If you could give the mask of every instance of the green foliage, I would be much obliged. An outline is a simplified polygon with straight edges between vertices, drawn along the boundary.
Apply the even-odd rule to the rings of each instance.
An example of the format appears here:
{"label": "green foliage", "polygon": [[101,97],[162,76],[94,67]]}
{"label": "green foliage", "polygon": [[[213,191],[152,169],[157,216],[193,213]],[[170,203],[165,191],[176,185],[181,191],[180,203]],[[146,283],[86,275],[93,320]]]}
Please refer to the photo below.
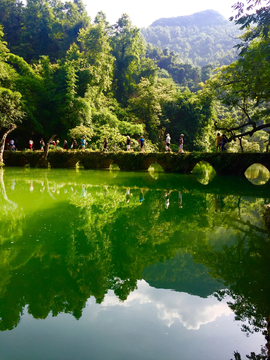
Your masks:
{"label": "green foliage", "polygon": [[159,47],[154,47],[150,44],[147,44],[146,49],[146,56],[155,61],[158,66],[161,70],[158,71],[158,76],[162,78],[166,78],[171,77],[175,83],[188,87],[192,91],[196,91],[199,89],[198,85],[202,80],[204,81],[211,76],[212,65],[208,65],[201,69],[192,65],[187,63],[183,63],[179,57],[174,51],[169,51],[167,47],[162,51]]}
{"label": "green foliage", "polygon": [[175,84],[169,79],[156,79],[153,85],[147,78],[142,78],[140,82],[137,87],[137,96],[130,99],[129,103],[132,110],[141,120],[146,126],[146,130],[149,135],[150,139],[156,141],[158,140],[158,128],[161,123],[160,118],[162,114],[162,109],[165,104],[172,100],[176,92]]}
{"label": "green foliage", "polygon": [[233,7],[235,11],[237,11],[236,15],[231,17],[230,20],[234,20],[235,24],[240,26],[241,30],[247,30],[241,37],[241,41],[236,47],[241,49],[241,54],[243,54],[249,46],[254,39],[263,37],[265,39],[269,38],[270,26],[270,0],[246,0],[246,4],[242,2],[235,3]]}
{"label": "green foliage", "polygon": [[3,127],[8,127],[12,124],[18,123],[23,118],[24,114],[22,110],[21,103],[21,94],[17,92],[14,92],[8,89],[5,89],[0,87],[0,129]]}
{"label": "green foliage", "polygon": [[11,124],[15,124],[21,121],[24,115],[22,108],[21,96],[20,92],[14,90],[14,82],[15,72],[13,68],[7,63],[10,55],[9,51],[6,46],[6,43],[2,40],[3,34],[1,26],[0,27],[0,131],[2,127],[10,127]]}
{"label": "green foliage", "polygon": [[[208,81],[209,88],[212,89],[216,97],[224,106],[221,116],[219,114],[216,123],[216,128],[222,130],[227,133],[229,142],[238,139],[242,151],[247,150],[259,151],[263,148],[262,144],[266,136],[261,134],[257,140],[260,144],[252,143],[244,137],[248,136],[253,137],[255,133],[265,128],[268,130],[270,125],[270,115],[268,103],[270,98],[269,90],[267,90],[270,79],[269,60],[269,46],[270,42],[269,33],[269,6],[262,6],[252,13],[255,5],[257,6],[263,2],[256,0],[247,0],[246,5],[242,2],[238,2],[233,6],[237,13],[231,20],[235,19],[235,23],[247,31],[241,37],[241,42],[236,46],[241,49],[239,59],[230,65],[219,69],[214,77]],[[237,145],[230,146],[232,151],[236,151]],[[269,5],[269,1],[265,0],[264,3]]]}
{"label": "green foliage", "polygon": [[[0,42],[0,82],[13,90],[21,93],[22,109],[25,113],[25,120],[18,130],[21,146],[26,148],[30,132],[36,143],[42,138],[49,139],[53,133],[63,139],[72,131],[82,126],[93,129],[94,135],[89,146],[93,149],[102,149],[104,137],[109,137],[107,128],[111,129],[110,143],[112,148],[119,150],[125,148],[125,136],[131,135],[135,150],[139,149],[138,140],[142,134],[146,141],[145,148],[153,150],[157,147],[152,145],[151,140],[159,148],[163,147],[164,135],[167,125],[175,122],[174,116],[175,110],[167,110],[179,107],[175,82],[196,91],[201,80],[211,76],[212,66],[207,66],[201,70],[189,64],[183,64],[175,53],[148,46],[145,52],[145,43],[141,36],[139,29],[133,26],[128,16],[124,14],[114,26],[110,26],[102,12],[98,14],[93,23],[90,22],[80,1],[63,4],[58,1],[53,2],[32,0],[20,8],[21,24],[16,31],[16,39],[9,33],[6,37],[10,39],[10,47],[15,54],[10,53],[4,42]],[[197,117],[197,110],[205,111],[203,105],[196,105],[196,110],[182,114],[194,129],[187,130],[187,126],[182,130],[186,131],[188,148],[192,150],[194,141],[205,116]],[[7,12],[5,18],[0,16],[0,20],[7,25],[8,32],[11,28],[11,18],[19,4],[0,0]],[[192,109],[194,98],[188,97],[185,101],[185,106]],[[175,128],[173,124],[170,128],[174,134]],[[38,17],[32,20],[31,16]]]}
{"label": "green foliage", "polygon": [[113,89],[116,99],[122,104],[126,104],[129,96],[132,95],[135,90],[137,80],[139,76],[141,68],[141,58],[144,53],[144,43],[141,37],[139,29],[133,26],[127,14],[124,14],[117,22],[112,29],[113,35],[111,38],[112,54],[115,58],[115,64],[113,85]]}
{"label": "green foliage", "polygon": [[[244,152],[261,152],[265,151],[266,144],[268,141],[268,136],[266,132],[264,131],[259,131],[255,133],[250,137],[249,137],[242,139],[242,145]],[[241,143],[237,140],[228,144],[227,148],[229,152],[241,152],[242,150],[240,144]]]}
{"label": "green foliage", "polygon": [[269,91],[267,90],[270,79],[269,58],[268,50],[270,41],[269,39],[262,38],[253,40],[237,61],[225,67],[220,68],[212,79],[208,81],[208,86],[213,90],[216,97],[220,102],[226,106],[228,111],[241,111],[242,116],[232,116],[229,114],[225,117],[217,122],[216,127],[221,130],[225,130],[229,137],[229,141],[249,135],[252,136],[255,132],[264,128],[268,128],[270,124],[269,117],[270,114],[268,104],[270,97]]}
{"label": "green foliage", "polygon": [[[182,132],[184,135],[184,150],[190,150],[195,149],[201,151],[209,151],[209,145],[214,141],[213,138],[214,129],[213,125],[213,103],[211,97],[204,91],[198,92],[198,94],[191,93],[188,89],[184,91],[178,91],[175,99],[164,106],[163,115],[163,123],[166,128],[166,132],[171,133],[172,141],[178,144],[179,137]],[[169,118],[169,122],[165,120]]]}
{"label": "green foliage", "polygon": [[91,141],[91,139],[94,133],[92,128],[87,127],[83,125],[79,125],[74,128],[69,130],[69,134],[71,138],[80,139],[82,139],[84,136],[86,140],[87,141]]}
{"label": "green foliage", "polygon": [[89,78],[88,87],[97,87],[99,92],[106,91],[110,89],[112,80],[113,70],[114,57],[111,53],[111,47],[109,42],[109,38],[106,27],[106,18],[101,19],[97,23],[90,25],[85,29],[81,29],[78,38],[82,52],[81,61],[83,65],[83,70],[87,72]]}
{"label": "green foliage", "polygon": [[95,136],[91,144],[91,148],[94,150],[103,150],[103,146],[104,138],[106,138],[108,142],[108,151],[116,151],[123,150],[125,145],[126,140],[126,136],[122,135],[119,131],[117,127],[116,128],[112,127],[111,128],[109,124],[105,124],[100,126],[100,125],[95,128]]}
{"label": "green foliage", "polygon": [[[94,127],[95,131],[95,136],[94,136],[90,145],[90,148],[94,150],[103,150],[103,146],[104,138],[106,138],[108,142],[108,151],[115,151],[113,152],[119,151],[126,150],[126,144],[127,136],[121,134],[130,134],[131,142],[131,151],[140,151],[140,145],[139,140],[140,136],[135,132],[130,131],[130,132],[121,131],[121,125],[124,123],[118,121],[118,127],[112,127],[108,124],[101,125]],[[144,152],[153,152],[157,151],[157,147],[149,140],[146,140],[144,147]],[[132,124],[127,123],[129,130],[131,125]],[[134,125],[139,127],[142,125]]]}
{"label": "green foliage", "polygon": [[98,112],[97,111],[93,113],[93,123],[97,126],[108,125],[112,129],[118,129],[118,130],[121,134],[133,136],[136,135],[138,136],[144,132],[144,129],[143,124],[136,124],[131,122],[125,121],[120,121],[108,108],[104,108],[106,109],[103,109]]}
{"label": "green foliage", "polygon": [[22,57],[28,62],[32,60],[37,61],[41,55],[48,55],[54,61],[64,56],[72,43],[76,41],[80,29],[85,27],[89,24],[90,20],[81,1],[68,2],[64,3],[58,0],[52,2],[47,0],[37,1],[39,0],[30,0],[24,3],[13,0],[0,0],[0,24],[4,25],[5,39],[7,41],[12,52]]}
{"label": "green foliage", "polygon": [[3,86],[5,85],[8,86],[10,85],[10,77],[12,70],[12,68],[8,65],[6,61],[7,57],[9,51],[6,45],[6,42],[2,41],[3,37],[2,27],[0,25],[0,85]]}

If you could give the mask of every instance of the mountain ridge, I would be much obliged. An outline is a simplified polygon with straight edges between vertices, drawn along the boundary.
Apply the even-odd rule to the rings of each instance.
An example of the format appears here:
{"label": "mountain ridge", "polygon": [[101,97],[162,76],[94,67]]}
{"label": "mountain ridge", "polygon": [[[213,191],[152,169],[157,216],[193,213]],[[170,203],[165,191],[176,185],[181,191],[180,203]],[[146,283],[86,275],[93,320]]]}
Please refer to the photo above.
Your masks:
{"label": "mountain ridge", "polygon": [[235,45],[239,42],[238,37],[241,33],[235,23],[228,20],[218,12],[214,10],[206,10],[189,15],[181,16],[170,18],[161,18],[153,22],[149,27],[140,29],[146,42],[155,47],[156,46],[162,49],[167,49],[178,54],[182,62],[190,63],[196,66],[203,66],[209,64],[214,66],[227,65],[236,60],[238,55]]}
{"label": "mountain ridge", "polygon": [[197,12],[190,15],[183,15],[175,17],[163,18],[158,19],[153,22],[149,27],[160,26],[193,26],[193,23],[196,22],[196,26],[201,27],[205,26],[209,26],[209,22],[208,24],[206,17],[207,16],[211,17],[211,25],[215,24],[218,25],[229,23],[229,20],[228,20],[216,10],[209,9],[203,11]]}

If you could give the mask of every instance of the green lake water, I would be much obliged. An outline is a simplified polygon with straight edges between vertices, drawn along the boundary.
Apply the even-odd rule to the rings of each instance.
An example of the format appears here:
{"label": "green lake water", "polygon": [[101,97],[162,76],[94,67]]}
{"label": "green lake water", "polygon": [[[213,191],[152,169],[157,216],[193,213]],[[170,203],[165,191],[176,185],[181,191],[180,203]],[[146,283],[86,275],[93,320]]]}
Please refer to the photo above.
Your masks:
{"label": "green lake water", "polygon": [[233,360],[237,350],[243,359],[252,352],[259,354],[266,342],[262,333],[266,328],[266,319],[270,314],[269,298],[270,290],[269,272],[270,260],[269,234],[264,225],[262,216],[263,205],[269,203],[269,185],[255,185],[245,178],[215,177],[207,184],[199,175],[177,175],[152,172],[132,173],[115,171],[53,170],[5,168],[0,174],[0,360],[147,359],[180,359],[185,360],[204,359]]}

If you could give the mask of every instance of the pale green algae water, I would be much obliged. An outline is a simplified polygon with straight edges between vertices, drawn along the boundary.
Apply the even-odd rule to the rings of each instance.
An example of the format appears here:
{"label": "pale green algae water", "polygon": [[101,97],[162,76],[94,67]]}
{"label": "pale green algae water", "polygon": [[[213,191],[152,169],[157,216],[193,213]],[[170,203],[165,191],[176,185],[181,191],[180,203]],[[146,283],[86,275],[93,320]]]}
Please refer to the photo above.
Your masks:
{"label": "pale green algae water", "polygon": [[207,186],[198,182],[193,175],[174,175],[151,173],[131,173],[115,171],[95,171],[16,169],[6,168],[0,172],[0,360],[135,359],[232,359],[238,350],[244,360],[251,352],[259,353],[265,342],[262,332],[266,328],[265,318],[270,315],[269,292],[269,235],[264,226],[261,215],[264,204],[269,202],[269,187],[253,185],[243,178],[214,178]]}

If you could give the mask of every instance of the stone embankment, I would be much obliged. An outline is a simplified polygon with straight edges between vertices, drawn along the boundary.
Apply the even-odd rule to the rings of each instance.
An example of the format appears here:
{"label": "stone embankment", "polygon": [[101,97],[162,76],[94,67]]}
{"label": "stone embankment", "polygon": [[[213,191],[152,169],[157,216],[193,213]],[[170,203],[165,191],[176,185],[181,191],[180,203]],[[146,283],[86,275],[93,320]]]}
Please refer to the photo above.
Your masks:
{"label": "stone embankment", "polygon": [[154,163],[158,163],[166,173],[191,173],[194,167],[198,162],[203,161],[208,162],[215,170],[218,175],[243,175],[248,167],[255,163],[263,164],[270,172],[270,153],[185,153],[181,154],[167,153],[148,153],[122,152],[114,153],[71,151],[49,151],[47,162],[44,160],[42,152],[20,152],[4,151],[4,161],[6,166],[22,166],[39,167],[64,168],[74,168],[78,163],[86,169],[104,169],[109,168],[111,164],[117,164],[121,170],[130,171],[146,171]]}

